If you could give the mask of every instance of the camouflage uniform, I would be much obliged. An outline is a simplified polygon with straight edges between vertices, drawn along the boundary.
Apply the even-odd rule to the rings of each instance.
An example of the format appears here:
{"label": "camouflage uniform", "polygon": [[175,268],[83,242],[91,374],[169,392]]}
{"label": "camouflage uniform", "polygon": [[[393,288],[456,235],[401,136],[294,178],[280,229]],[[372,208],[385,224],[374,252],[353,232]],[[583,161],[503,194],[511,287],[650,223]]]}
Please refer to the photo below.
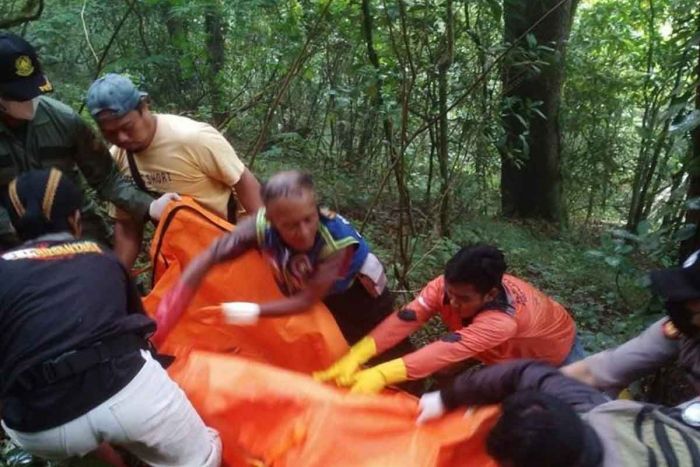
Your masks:
{"label": "camouflage uniform", "polygon": [[[85,182],[96,191],[99,198],[111,202],[140,219],[146,217],[152,198],[121,177],[104,143],[86,123],[69,107],[53,99],[43,96],[40,100],[34,119],[19,128],[10,129],[0,119],[0,190],[4,189],[13,178],[20,173],[33,169],[55,167],[61,170],[79,186],[85,186]],[[102,242],[107,241],[107,230],[102,218],[97,214],[95,200],[85,195],[82,214],[84,235]],[[17,243],[7,212],[0,206],[0,250]]]}

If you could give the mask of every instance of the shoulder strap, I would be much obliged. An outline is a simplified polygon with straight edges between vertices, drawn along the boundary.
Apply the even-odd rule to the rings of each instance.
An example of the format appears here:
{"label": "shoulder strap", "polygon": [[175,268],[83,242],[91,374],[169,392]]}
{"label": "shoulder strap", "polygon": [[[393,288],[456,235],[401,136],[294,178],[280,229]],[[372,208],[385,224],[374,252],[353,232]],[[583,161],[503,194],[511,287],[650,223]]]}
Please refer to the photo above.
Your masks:
{"label": "shoulder strap", "polygon": [[135,160],[134,155],[131,151],[127,151],[127,159],[130,173],[134,182],[138,188],[147,193],[152,195],[156,192],[148,189],[139,171]]}

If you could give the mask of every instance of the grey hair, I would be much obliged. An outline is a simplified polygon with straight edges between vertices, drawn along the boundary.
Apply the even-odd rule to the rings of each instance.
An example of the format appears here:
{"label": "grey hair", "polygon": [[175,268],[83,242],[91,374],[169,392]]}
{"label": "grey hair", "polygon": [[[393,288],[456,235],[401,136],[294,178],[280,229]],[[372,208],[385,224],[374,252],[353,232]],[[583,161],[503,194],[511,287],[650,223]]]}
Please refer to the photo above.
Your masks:
{"label": "grey hair", "polygon": [[309,173],[296,170],[291,170],[277,173],[262,185],[261,190],[262,203],[266,204],[279,198],[284,198],[292,196],[301,196],[304,190],[315,191],[312,177]]}

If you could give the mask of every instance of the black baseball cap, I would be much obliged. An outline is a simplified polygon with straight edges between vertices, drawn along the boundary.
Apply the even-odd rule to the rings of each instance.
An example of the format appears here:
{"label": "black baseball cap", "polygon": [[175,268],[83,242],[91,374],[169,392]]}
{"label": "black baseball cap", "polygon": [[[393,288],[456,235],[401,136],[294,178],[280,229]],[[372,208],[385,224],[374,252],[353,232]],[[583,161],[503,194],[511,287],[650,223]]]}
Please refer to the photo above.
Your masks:
{"label": "black baseball cap", "polygon": [[0,97],[17,101],[26,101],[53,90],[52,85],[44,75],[35,50],[28,42],[18,35],[3,30],[0,34]]}
{"label": "black baseball cap", "polygon": [[677,302],[681,302],[689,300],[700,299],[700,250],[697,250],[686,259],[681,267],[667,269],[654,271],[650,272],[651,286],[653,291],[668,301]]}

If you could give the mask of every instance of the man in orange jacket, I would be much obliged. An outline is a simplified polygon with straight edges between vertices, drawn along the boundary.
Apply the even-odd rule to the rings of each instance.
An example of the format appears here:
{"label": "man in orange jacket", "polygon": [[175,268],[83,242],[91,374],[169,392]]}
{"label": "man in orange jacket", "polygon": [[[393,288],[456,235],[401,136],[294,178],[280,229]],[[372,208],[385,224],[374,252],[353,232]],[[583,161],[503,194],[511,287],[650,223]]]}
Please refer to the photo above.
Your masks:
{"label": "man in orange jacket", "polygon": [[[368,393],[379,392],[388,384],[423,378],[467,359],[476,359],[488,365],[517,358],[532,358],[559,365],[583,358],[583,352],[576,338],[576,327],[572,318],[562,306],[526,282],[513,276],[505,274],[506,266],[502,252],[493,246],[477,245],[463,248],[447,263],[444,274],[431,281],[411,303],[388,317],[359,342],[342,358],[328,369],[315,374],[316,380],[333,381],[340,386],[351,387],[351,392]],[[360,371],[360,367],[372,357],[385,351],[421,327],[438,313],[451,332],[418,350],[388,362]]]}

